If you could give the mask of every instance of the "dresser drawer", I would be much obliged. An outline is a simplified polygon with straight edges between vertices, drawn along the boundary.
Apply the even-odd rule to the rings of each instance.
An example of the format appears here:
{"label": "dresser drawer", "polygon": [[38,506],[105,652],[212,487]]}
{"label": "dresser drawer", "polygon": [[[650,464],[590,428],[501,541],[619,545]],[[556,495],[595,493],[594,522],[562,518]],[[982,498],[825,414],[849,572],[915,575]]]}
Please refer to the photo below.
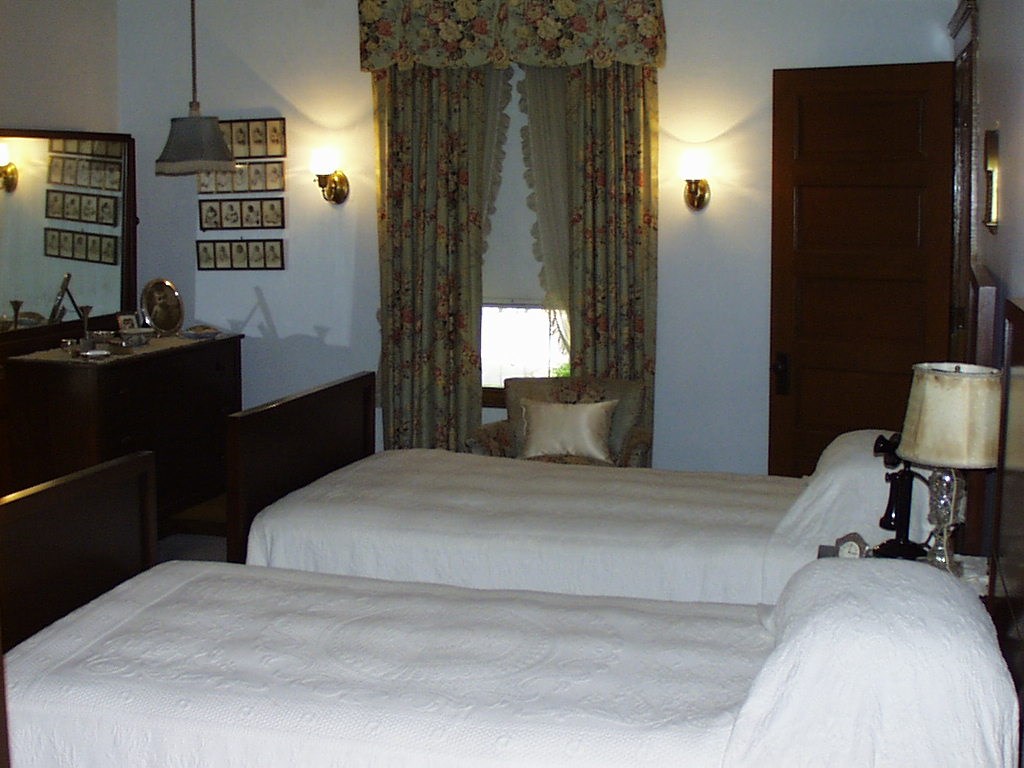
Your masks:
{"label": "dresser drawer", "polygon": [[221,494],[225,486],[226,415],[241,408],[240,335],[220,339],[196,341],[158,339],[135,353],[94,364],[44,353],[8,359],[7,369],[13,432],[19,438],[12,464],[21,487],[137,450],[152,450],[156,453],[158,510],[161,522],[186,507]]}

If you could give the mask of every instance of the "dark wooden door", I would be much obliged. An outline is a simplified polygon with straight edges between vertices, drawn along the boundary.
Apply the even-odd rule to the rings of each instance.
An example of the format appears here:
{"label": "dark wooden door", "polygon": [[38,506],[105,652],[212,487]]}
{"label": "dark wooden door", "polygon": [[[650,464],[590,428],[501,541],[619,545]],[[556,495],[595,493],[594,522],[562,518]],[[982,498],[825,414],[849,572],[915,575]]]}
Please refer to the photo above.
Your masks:
{"label": "dark wooden door", "polygon": [[835,435],[856,428],[901,429],[913,363],[948,358],[952,257],[953,63],[937,63],[775,71],[774,75],[770,437],[769,472],[796,476],[812,471],[819,453]]}

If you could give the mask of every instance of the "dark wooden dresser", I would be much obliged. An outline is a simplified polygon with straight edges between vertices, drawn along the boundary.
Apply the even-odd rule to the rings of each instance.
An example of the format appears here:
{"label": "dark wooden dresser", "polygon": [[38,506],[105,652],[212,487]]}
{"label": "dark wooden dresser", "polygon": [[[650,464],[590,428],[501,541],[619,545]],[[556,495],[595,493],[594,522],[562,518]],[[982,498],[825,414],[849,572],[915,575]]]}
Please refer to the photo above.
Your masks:
{"label": "dark wooden dresser", "polygon": [[191,340],[177,337],[155,338],[148,345],[98,358],[73,357],[57,349],[8,358],[4,363],[10,418],[11,467],[16,487],[24,487],[137,450],[149,449],[156,453],[158,515],[161,535],[174,532],[170,520],[175,513],[225,492],[225,416],[241,408],[240,335],[223,335],[213,339]]}

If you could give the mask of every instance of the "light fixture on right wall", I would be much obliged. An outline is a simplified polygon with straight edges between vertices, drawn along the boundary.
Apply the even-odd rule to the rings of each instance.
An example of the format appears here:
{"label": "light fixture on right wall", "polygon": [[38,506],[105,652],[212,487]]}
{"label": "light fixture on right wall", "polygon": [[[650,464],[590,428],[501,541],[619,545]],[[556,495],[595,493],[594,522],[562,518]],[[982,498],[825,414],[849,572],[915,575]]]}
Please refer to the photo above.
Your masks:
{"label": "light fixture on right wall", "polygon": [[324,200],[334,204],[341,204],[347,199],[350,189],[349,181],[344,173],[338,168],[340,164],[337,151],[329,148],[319,148],[313,151],[311,161],[311,167]]}
{"label": "light fixture on right wall", "polygon": [[999,130],[986,130],[984,136],[985,205],[983,223],[993,233],[997,231],[999,220],[999,180],[1000,170],[999,147]]}
{"label": "light fixture on right wall", "polygon": [[686,204],[691,210],[698,211],[702,210],[708,205],[711,195],[710,187],[707,179],[709,163],[709,157],[707,151],[702,149],[691,149],[684,153],[680,166],[680,175],[684,181],[683,197]]}

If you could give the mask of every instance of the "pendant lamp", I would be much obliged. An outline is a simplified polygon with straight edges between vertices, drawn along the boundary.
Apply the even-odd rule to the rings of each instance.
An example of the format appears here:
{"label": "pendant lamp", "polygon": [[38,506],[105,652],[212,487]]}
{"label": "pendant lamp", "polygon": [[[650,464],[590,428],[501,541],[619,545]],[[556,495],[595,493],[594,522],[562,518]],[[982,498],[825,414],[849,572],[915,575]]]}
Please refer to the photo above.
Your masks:
{"label": "pendant lamp", "polygon": [[164,148],[155,165],[156,175],[188,175],[202,172],[233,171],[235,166],[232,153],[221,134],[218,117],[201,117],[197,94],[195,0],[191,0],[191,53],[192,95],[188,117],[172,118],[170,132]]}

